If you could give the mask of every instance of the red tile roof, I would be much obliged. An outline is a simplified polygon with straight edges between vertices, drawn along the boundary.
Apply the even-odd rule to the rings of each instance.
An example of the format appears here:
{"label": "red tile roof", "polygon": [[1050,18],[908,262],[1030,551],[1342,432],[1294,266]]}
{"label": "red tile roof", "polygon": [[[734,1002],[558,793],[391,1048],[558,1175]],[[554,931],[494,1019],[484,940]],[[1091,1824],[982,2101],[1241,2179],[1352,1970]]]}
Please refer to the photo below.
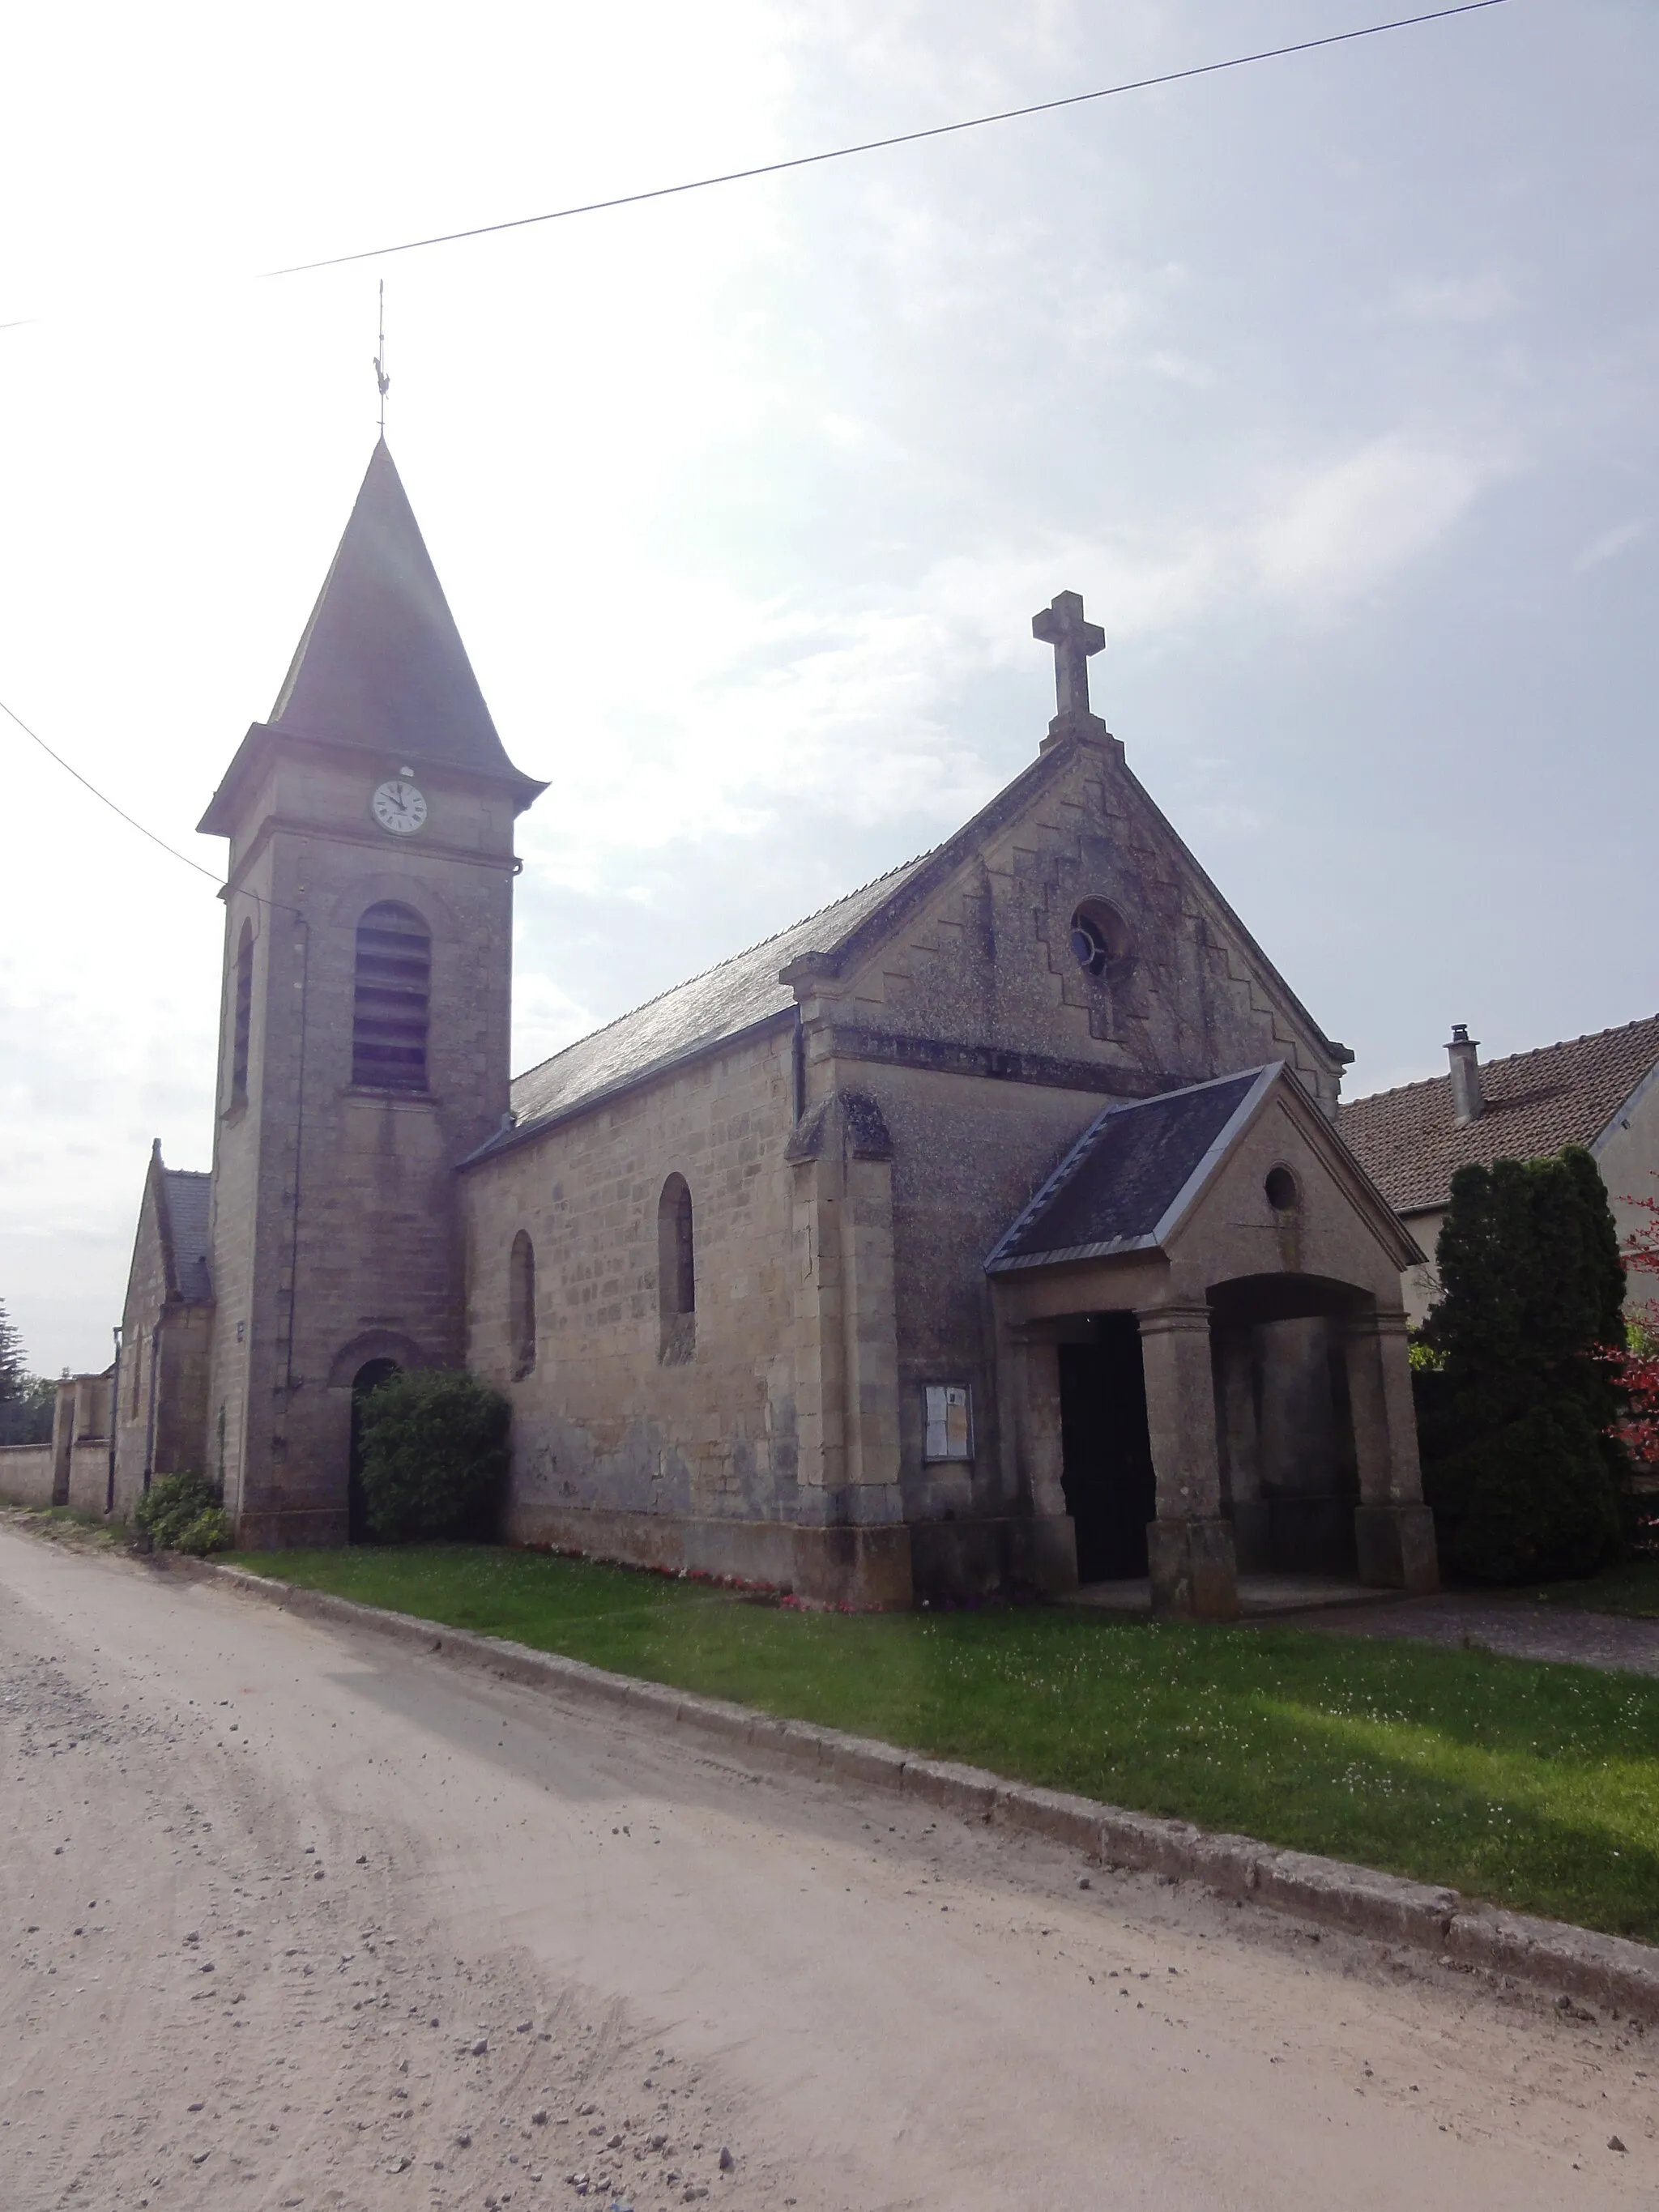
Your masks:
{"label": "red tile roof", "polygon": [[1342,1103],[1338,1113],[1340,1132],[1393,1208],[1402,1212],[1444,1206],[1454,1171],[1465,1164],[1547,1156],[1568,1144],[1591,1144],[1659,1060],[1659,1015],[1625,1025],[1481,1065],[1484,1110],[1478,1121],[1459,1127],[1454,1121],[1449,1074]]}

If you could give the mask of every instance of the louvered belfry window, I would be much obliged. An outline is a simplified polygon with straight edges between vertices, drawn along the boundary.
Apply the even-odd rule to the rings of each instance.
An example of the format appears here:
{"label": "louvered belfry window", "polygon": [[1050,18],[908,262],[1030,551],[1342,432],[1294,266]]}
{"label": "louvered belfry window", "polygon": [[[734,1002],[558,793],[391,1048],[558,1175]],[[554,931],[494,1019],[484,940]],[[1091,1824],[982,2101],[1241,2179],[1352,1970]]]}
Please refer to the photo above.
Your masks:
{"label": "louvered belfry window", "polygon": [[427,1059],[432,941],[425,923],[413,909],[397,902],[383,902],[367,909],[356,931],[353,1040],[353,1081],[356,1085],[422,1092],[428,1088]]}
{"label": "louvered belfry window", "polygon": [[247,1096],[252,1018],[253,945],[251,924],[245,922],[240,936],[236,969],[233,1037],[231,1103],[234,1108],[246,1103]]}

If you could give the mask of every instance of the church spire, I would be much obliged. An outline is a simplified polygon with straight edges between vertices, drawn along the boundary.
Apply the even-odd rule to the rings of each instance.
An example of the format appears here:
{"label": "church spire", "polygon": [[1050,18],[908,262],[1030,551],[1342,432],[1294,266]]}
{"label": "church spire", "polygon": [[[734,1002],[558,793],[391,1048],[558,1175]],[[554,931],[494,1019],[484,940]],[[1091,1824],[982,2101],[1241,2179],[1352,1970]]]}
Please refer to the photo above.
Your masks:
{"label": "church spire", "polygon": [[540,789],[514,769],[501,744],[384,437],[376,445],[340,544],[268,721],[270,726],[288,735],[405,757],[416,764],[449,763],[526,786],[526,799]]}

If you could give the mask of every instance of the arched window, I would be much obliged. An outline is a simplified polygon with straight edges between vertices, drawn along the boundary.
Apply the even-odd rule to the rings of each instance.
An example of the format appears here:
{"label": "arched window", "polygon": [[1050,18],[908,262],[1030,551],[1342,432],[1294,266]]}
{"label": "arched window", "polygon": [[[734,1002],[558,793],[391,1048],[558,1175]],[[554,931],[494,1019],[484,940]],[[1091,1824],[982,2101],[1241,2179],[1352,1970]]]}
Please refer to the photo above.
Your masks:
{"label": "arched window", "polygon": [[423,1092],[428,1084],[427,1055],[432,942],[425,923],[410,907],[384,901],[368,908],[357,927],[353,1028],[353,1082],[359,1086]]}
{"label": "arched window", "polygon": [[230,1103],[233,1108],[245,1104],[247,1098],[252,992],[253,937],[252,923],[245,921],[240,939],[235,973]]}
{"label": "arched window", "polygon": [[509,1257],[509,1322],[512,1375],[514,1380],[526,1376],[535,1367],[537,1354],[537,1329],[534,1253],[532,1240],[522,1229],[515,1235]]}
{"label": "arched window", "polygon": [[696,1277],[691,1196],[684,1178],[677,1173],[667,1177],[659,1199],[658,1221],[659,1311],[661,1322],[660,1358],[667,1364],[690,1358],[695,1348]]}

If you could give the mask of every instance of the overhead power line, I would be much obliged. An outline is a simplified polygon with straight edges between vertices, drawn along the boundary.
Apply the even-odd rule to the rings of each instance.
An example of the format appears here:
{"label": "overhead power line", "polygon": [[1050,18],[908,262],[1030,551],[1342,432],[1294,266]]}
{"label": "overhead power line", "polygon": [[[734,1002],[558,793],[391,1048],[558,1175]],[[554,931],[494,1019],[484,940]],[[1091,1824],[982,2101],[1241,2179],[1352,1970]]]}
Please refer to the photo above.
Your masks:
{"label": "overhead power line", "polygon": [[0,699],[0,710],[54,762],[121,820],[172,857],[220,886],[222,881],[216,872],[178,850],[126,811],[64,757],[3,701]]}
{"label": "overhead power line", "polygon": [[261,271],[262,278],[278,278],[399,254],[685,194],[910,144],[1180,82],[1508,5],[1508,0],[1461,0],[1461,3],[1042,101],[817,152],[526,216],[519,216]]}

